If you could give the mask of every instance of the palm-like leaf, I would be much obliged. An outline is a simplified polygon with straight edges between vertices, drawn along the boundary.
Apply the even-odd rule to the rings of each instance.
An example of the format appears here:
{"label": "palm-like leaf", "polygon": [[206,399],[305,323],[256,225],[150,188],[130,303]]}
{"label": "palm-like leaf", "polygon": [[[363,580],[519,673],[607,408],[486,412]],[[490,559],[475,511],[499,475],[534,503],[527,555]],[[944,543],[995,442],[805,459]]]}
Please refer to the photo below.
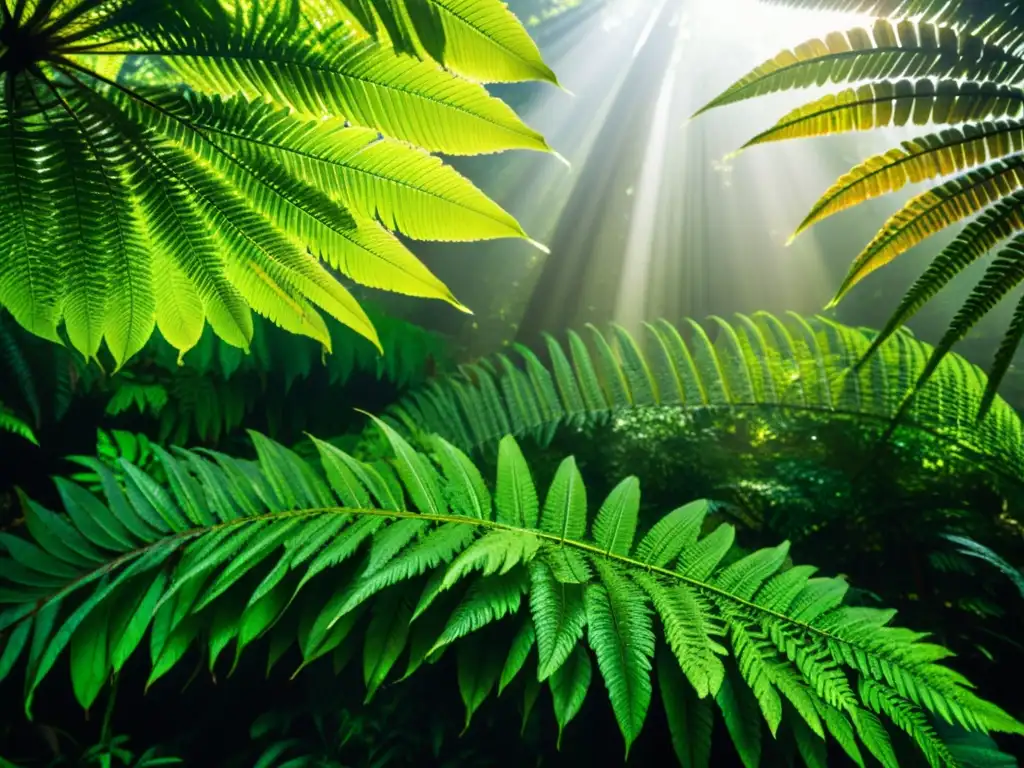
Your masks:
{"label": "palm-like leaf", "polygon": [[[1024,180],[1020,115],[1024,106],[1024,10],[1016,3],[909,0],[893,3],[870,0],[777,0],[782,4],[821,9],[836,9],[885,14],[870,30],[857,29],[810,41],[781,54],[750,72],[707,105],[706,109],[780,91],[836,83],[860,84],[797,108],[747,144],[912,124],[961,126],[921,137],[858,165],[823,195],[796,233],[831,215],[909,184],[946,176],[953,177],[913,199],[885,223],[878,235],[856,259],[832,303],[837,302],[864,277],[942,229],[981,214],[956,242],[943,251],[907,294],[869,354],[968,265],[1021,230],[1019,209]],[[978,414],[984,415],[1019,343],[1023,322],[1017,313],[1007,331],[990,371],[990,380]],[[934,351],[935,358],[917,384],[921,387],[943,355],[998,303],[990,300],[982,313],[965,309]],[[991,273],[974,293],[991,293]],[[1009,276],[1000,291],[1004,296],[1015,284]],[[1016,250],[1012,247],[998,258],[1011,260]]]}
{"label": "palm-like leaf", "polygon": [[[366,465],[322,443],[323,475],[282,447],[254,434],[258,464],[192,454],[160,455],[171,480],[169,489],[126,462],[124,488],[107,478],[107,504],[68,482],[59,484],[67,517],[25,502],[30,540],[4,533],[3,590],[1,677],[22,657],[27,665],[26,707],[60,655],[69,650],[74,693],[86,708],[149,633],[154,683],[199,640],[209,647],[211,666],[233,641],[236,655],[262,634],[283,634],[286,645],[298,640],[304,666],[351,643],[370,603],[386,602],[381,610],[370,609],[368,632],[388,635],[386,644],[366,643],[364,665],[371,688],[386,678],[410,635],[392,626],[396,611],[407,621],[443,610],[431,655],[454,643],[473,651],[459,654],[459,682],[470,715],[502,674],[502,655],[479,653],[473,632],[521,609],[527,590],[532,634],[515,633],[501,685],[520,675],[534,639],[542,656],[554,644],[563,649],[547,671],[560,724],[570,721],[588,691],[591,663],[583,644],[584,631],[628,747],[643,725],[651,698],[656,625],[671,650],[659,679],[679,682],[680,672],[693,682],[695,700],[715,698],[727,723],[744,722],[740,753],[758,748],[762,728],[742,712],[759,709],[773,732],[779,726],[784,698],[819,741],[831,733],[846,750],[859,755],[857,740],[887,765],[894,765],[889,737],[878,715],[909,733],[933,766],[957,764],[928,721],[931,715],[970,730],[1023,732],[1024,726],[971,692],[960,675],[937,663],[949,653],[910,631],[889,627],[892,611],[844,607],[845,581],[812,577],[813,568],[785,568],[787,545],[743,555],[733,550],[734,531],[727,523],[702,536],[708,504],[689,505],[670,513],[637,540],[636,481],[626,480],[608,497],[591,523],[584,486],[572,459],[562,462],[537,520],[533,481],[518,463],[512,437],[497,470],[500,484],[513,472],[521,493],[498,494],[495,504],[466,457],[439,440],[441,469],[382,424],[396,455],[389,464]],[[565,634],[565,596],[573,595],[574,630]],[[451,589],[460,596],[454,611],[435,598]],[[298,631],[286,618],[298,613]],[[411,614],[397,609],[411,599]]]}
{"label": "palm-like leaf", "polygon": [[[196,345],[206,321],[227,342],[247,349],[252,333],[251,309],[289,330],[331,344],[319,309],[377,343],[373,324],[329,268],[367,286],[461,304],[392,232],[399,231],[414,239],[469,240],[526,236],[514,219],[429,151],[471,155],[514,148],[545,150],[544,140],[482,86],[439,68],[437,61],[482,80],[553,79],[525,31],[497,0],[438,0],[429,4],[439,20],[421,59],[400,54],[386,38],[373,39],[346,4],[311,0],[228,4],[215,0],[4,0],[0,5],[0,69],[3,97],[0,107],[0,209],[11,223],[0,236],[0,302],[30,331],[56,341],[61,321],[72,344],[90,359],[106,343],[118,367],[141,348],[155,327],[181,351]],[[416,15],[403,6],[395,12],[407,19]]]}

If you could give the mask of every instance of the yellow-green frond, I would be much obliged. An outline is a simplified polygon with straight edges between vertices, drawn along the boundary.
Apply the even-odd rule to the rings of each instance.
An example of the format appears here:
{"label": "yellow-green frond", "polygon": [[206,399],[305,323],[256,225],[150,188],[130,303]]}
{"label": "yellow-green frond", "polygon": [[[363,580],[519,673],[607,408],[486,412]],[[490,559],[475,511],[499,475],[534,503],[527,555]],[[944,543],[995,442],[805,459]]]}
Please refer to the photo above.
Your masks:
{"label": "yellow-green frond", "polygon": [[30,61],[0,53],[0,210],[9,224],[0,235],[0,302],[23,327],[53,341],[65,338],[89,360],[105,345],[118,368],[142,347],[156,328],[182,353],[196,344],[207,322],[228,344],[247,349],[253,334],[251,311],[330,346],[322,310],[378,344],[371,322],[331,269],[363,285],[419,297],[437,298],[468,311],[394,233],[425,240],[468,241],[506,237],[529,238],[513,217],[430,151],[475,155],[517,148],[548,150],[545,141],[500,100],[458,71],[479,81],[555,80],[524,29],[499,0],[436,0],[408,5],[397,0],[285,0],[269,3],[210,0],[96,0],[74,3],[29,1],[1,18],[4,51],[29,40]]}
{"label": "yellow-green frond", "polygon": [[822,197],[797,229],[794,236],[827,217],[865,201],[900,190],[906,185],[919,183],[941,176],[948,176],[1024,150],[1024,120],[1012,120],[969,125],[905,142],[900,147],[868,159],[843,176]]}
{"label": "yellow-green frond", "polygon": [[1024,156],[1017,155],[968,173],[920,195],[910,201],[885,224],[880,232],[856,259],[833,301],[837,302],[861,279],[938,231],[972,215],[1024,185]]}
{"label": "yellow-green frond", "polygon": [[1024,108],[1024,91],[1018,88],[985,83],[923,80],[903,80],[868,84],[826,96],[790,112],[774,126],[751,139],[745,147],[788,139],[830,135],[854,131],[863,131],[886,127],[933,124],[957,124],[969,121],[1019,116]]}
{"label": "yellow-green frond", "polygon": [[958,32],[951,28],[904,20],[893,22],[884,18],[876,20],[872,29],[856,28],[846,32],[834,32],[822,39],[812,39],[790,50],[784,51],[750,72],[697,112],[780,91],[849,82],[903,78],[952,78],[978,81],[992,79],[1006,85],[1018,84],[1024,75],[1024,59],[977,36]]}

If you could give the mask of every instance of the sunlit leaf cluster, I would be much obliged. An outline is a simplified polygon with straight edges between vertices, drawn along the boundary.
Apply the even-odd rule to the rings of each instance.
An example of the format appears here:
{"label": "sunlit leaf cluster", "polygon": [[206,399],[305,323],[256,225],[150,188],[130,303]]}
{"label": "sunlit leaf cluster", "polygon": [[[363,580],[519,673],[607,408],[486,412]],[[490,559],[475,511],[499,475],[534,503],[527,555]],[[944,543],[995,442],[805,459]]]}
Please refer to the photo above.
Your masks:
{"label": "sunlit leaf cluster", "polygon": [[105,343],[117,367],[140,350],[156,328],[179,351],[196,345],[207,322],[226,343],[245,349],[251,344],[254,310],[286,329],[332,345],[323,312],[378,344],[373,324],[337,274],[367,286],[462,305],[394,233],[414,239],[457,241],[526,236],[514,219],[431,152],[462,156],[515,148],[547,150],[543,139],[479,83],[536,78],[554,80],[525,31],[498,0],[440,0],[411,4],[377,1],[283,0],[273,3],[225,3],[220,0],[3,0],[0,4],[0,205],[6,225],[0,235],[0,302],[27,329],[50,340],[65,340],[91,360]]}
{"label": "sunlit leaf cluster", "polygon": [[[827,190],[798,228],[797,233],[834,214],[912,184],[930,182],[928,189],[912,198],[888,220],[855,260],[835,297],[833,305],[866,276],[947,227],[971,220],[957,238],[934,257],[929,267],[911,287],[870,350],[872,352],[969,266],[996,249],[985,273],[959,310],[919,377],[918,385],[927,381],[944,355],[1024,280],[1020,265],[1024,239],[1024,120],[1024,11],[1019,3],[930,0],[776,0],[781,4],[813,9],[843,10],[882,15],[871,27],[832,33],[785,51],[746,74],[700,111],[782,91],[827,85],[850,86],[795,109],[752,139],[747,146],[783,140],[904,126],[938,126],[941,130],[902,142],[901,146],[863,161]],[[990,380],[978,414],[984,416],[1024,334],[1024,301],[1017,306],[990,368]]]}

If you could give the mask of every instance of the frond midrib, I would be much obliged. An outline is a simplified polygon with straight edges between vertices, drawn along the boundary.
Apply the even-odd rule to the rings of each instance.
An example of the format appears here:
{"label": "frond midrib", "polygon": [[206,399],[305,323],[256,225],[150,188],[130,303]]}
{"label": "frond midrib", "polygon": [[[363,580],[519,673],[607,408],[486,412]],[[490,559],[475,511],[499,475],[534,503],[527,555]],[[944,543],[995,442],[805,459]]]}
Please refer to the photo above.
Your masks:
{"label": "frond midrib", "polygon": [[[894,94],[884,97],[873,97],[869,99],[858,99],[852,102],[838,103],[826,108],[804,114],[798,114],[787,121],[782,121],[754,137],[744,147],[753,146],[765,137],[804,122],[842,110],[852,109],[866,105],[873,105],[883,103],[891,103],[919,99],[937,99],[937,92],[926,94],[914,92],[905,94]],[[1006,91],[1003,95],[1012,101],[1024,103],[1024,89],[1013,86],[1006,86]],[[876,130],[882,126],[874,124],[863,130]],[[801,113],[803,108],[798,108],[797,112]],[[922,82],[921,78],[912,82]],[[958,92],[957,99],[962,96]],[[959,87],[965,83],[958,83]],[[816,104],[821,102],[811,102]]]}
{"label": "frond midrib", "polygon": [[[437,100],[426,95],[400,86],[389,80],[372,80],[349,71],[341,71],[294,58],[245,56],[237,52],[218,52],[212,55],[201,47],[190,51],[188,46],[183,46],[177,50],[150,48],[142,51],[124,50],[107,51],[95,55],[111,55],[192,59],[207,58],[250,63],[271,64],[275,66],[303,69],[330,76],[339,76],[357,81],[365,85],[399,93],[433,105],[456,111],[468,117],[486,122],[502,130],[521,133],[515,126],[500,122],[481,112],[474,112],[455,102]],[[486,98],[493,98],[484,92]],[[470,81],[466,81],[470,85],[474,85]]]}
{"label": "frond midrib", "polygon": [[[961,147],[974,142],[984,142],[991,137],[1004,135],[1016,131],[1024,131],[1024,119],[1011,119],[1002,125],[997,130],[975,136],[969,136],[962,132],[959,139],[914,153],[903,148],[905,155],[853,179],[849,184],[838,189],[831,195],[823,198],[807,216],[798,231],[808,228],[806,222],[811,220],[852,189],[865,183],[869,180],[914,161],[930,155]],[[866,168],[873,158],[884,158],[884,153],[867,159],[851,170],[849,175],[860,168]],[[921,139],[911,139],[903,144],[911,143]],[[1011,152],[1002,157],[1010,157],[1016,154]],[[983,162],[993,162],[992,157]],[[940,176],[953,175],[939,173]],[[924,179],[918,183],[924,183],[928,179]]]}
{"label": "frond midrib", "polygon": [[826,640],[850,646],[872,656],[876,654],[834,634],[748,600],[701,580],[692,578],[671,569],[646,563],[629,556],[607,551],[597,544],[565,538],[554,533],[478,518],[453,514],[434,514],[405,510],[388,510],[377,508],[354,508],[330,506],[271,512],[230,520],[214,525],[174,532],[128,552],[78,577],[55,594],[38,601],[32,613],[72,592],[80,585],[88,583],[160,547],[173,543],[182,543],[217,532],[250,524],[312,517],[329,514],[417,520],[440,524],[451,523],[473,526],[482,529],[503,531],[532,536],[560,546],[569,546],[580,551],[612,561],[625,568],[639,570],[667,577],[735,604],[743,608],[785,623]]}
{"label": "frond midrib", "polygon": [[[766,81],[794,70],[859,56],[906,54],[910,56],[934,56],[938,60],[948,55],[940,48],[925,48],[919,45],[914,47],[889,46],[857,49],[835,52],[796,61],[764,74],[718,97],[696,112],[694,117],[711,110],[751,98],[740,95]],[[997,51],[1004,56],[990,56],[989,62],[1016,63],[1024,67],[1024,58],[986,41],[987,51]],[[859,78],[848,82],[879,82],[888,80],[889,76]],[[805,88],[814,87],[813,82],[808,84],[792,86],[789,88]],[[841,79],[833,80],[830,76],[829,81],[835,84],[845,81]],[[823,38],[812,38],[817,42],[824,42]],[[983,59],[979,59],[975,64],[980,64]],[[753,94],[757,97],[765,94]]]}

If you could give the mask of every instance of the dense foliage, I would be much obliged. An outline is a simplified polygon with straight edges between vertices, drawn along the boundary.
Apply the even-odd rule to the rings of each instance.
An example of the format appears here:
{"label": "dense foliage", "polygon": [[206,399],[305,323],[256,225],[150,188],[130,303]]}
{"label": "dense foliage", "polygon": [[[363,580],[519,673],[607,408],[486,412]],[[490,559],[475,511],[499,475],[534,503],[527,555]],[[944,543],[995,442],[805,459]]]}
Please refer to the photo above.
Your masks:
{"label": "dense foliage", "polygon": [[483,82],[553,78],[528,35],[498,0],[447,0],[407,9],[404,4],[305,0],[229,4],[216,0],[4,0],[0,5],[0,157],[1,209],[9,222],[0,239],[0,301],[27,330],[56,342],[62,333],[88,359],[96,356],[104,339],[117,368],[141,349],[155,328],[176,348],[185,352],[199,342],[206,321],[229,344],[248,349],[253,333],[251,309],[289,330],[332,345],[319,309],[378,344],[373,324],[331,268],[364,285],[461,304],[391,231],[419,239],[466,240],[526,236],[514,219],[429,151],[471,155],[513,148],[546,149],[545,141],[479,84],[401,52],[413,50]]}
{"label": "dense foliage", "polygon": [[[254,433],[259,464],[160,452],[170,489],[126,462],[124,490],[100,463],[107,504],[70,483],[58,483],[67,518],[27,501],[25,521],[33,541],[0,534],[11,557],[3,562],[8,602],[0,626],[9,631],[0,675],[27,654],[25,709],[30,712],[37,688],[66,649],[71,657],[72,690],[87,710],[149,632],[152,667],[147,687],[166,674],[201,635],[211,670],[233,643],[235,664],[243,650],[267,632],[271,635],[270,666],[296,641],[305,667],[340,648],[367,613],[364,678],[371,697],[409,644],[408,674],[457,641],[459,681],[467,722],[497,684],[499,691],[519,675],[536,645],[534,682],[549,683],[560,729],[575,717],[590,687],[592,651],[629,753],[650,708],[656,639],[662,637],[671,651],[657,663],[662,697],[669,712],[698,710],[675,722],[680,740],[701,739],[686,749],[710,751],[710,728],[686,728],[687,720],[710,723],[709,697],[716,701],[744,763],[758,763],[762,728],[749,714],[759,710],[773,735],[787,711],[800,750],[824,754],[826,732],[859,763],[858,742],[887,767],[898,762],[878,714],[909,735],[934,767],[956,763],[928,719],[930,713],[966,730],[1024,732],[1012,717],[974,695],[960,676],[936,663],[949,653],[906,630],[890,628],[890,611],[841,606],[849,585],[840,579],[812,578],[814,568],[787,565],[788,544],[744,554],[734,549],[734,528],[726,522],[702,534],[709,504],[690,504],[657,516],[637,542],[641,491],[635,478],[622,479],[591,517],[582,477],[571,457],[560,464],[541,505],[525,459],[511,436],[501,441],[494,494],[466,456],[438,437],[434,443],[438,468],[380,421],[394,452],[394,473],[320,443],[323,476],[282,447]],[[508,652],[496,653],[481,628],[518,612],[525,592],[531,616],[514,631]]]}
{"label": "dense foliage", "polygon": [[[0,207],[7,223],[0,244],[0,767],[214,765],[235,768],[632,764],[741,768],[849,765],[1012,768],[1024,717],[1015,669],[1022,655],[1024,423],[977,366],[892,324],[878,333],[817,317],[761,313],[572,332],[476,359],[375,301],[372,287],[458,302],[407,248],[407,239],[450,241],[526,236],[517,222],[439,157],[548,147],[513,114],[556,79],[528,35],[591,25],[604,0],[516,0],[510,10],[497,0],[0,0]],[[879,159],[886,184],[851,176],[835,192],[842,207],[941,170],[984,174],[1017,162],[1013,114],[1022,18],[1013,4],[910,0],[792,0],[788,3],[921,17],[815,43],[758,70],[715,104],[819,80],[869,79],[874,93],[915,104],[907,120],[962,113],[963,136],[934,136]],[[957,243],[978,250],[1016,233],[1018,190],[992,185],[1002,196]],[[964,329],[1005,290],[1012,258],[1004,255],[956,322]],[[946,84],[908,96],[900,78],[951,77],[961,92],[950,106]],[[519,162],[508,157],[458,168],[483,175]],[[913,226],[921,240],[938,220],[925,217]],[[868,117],[839,105],[847,123]]]}

